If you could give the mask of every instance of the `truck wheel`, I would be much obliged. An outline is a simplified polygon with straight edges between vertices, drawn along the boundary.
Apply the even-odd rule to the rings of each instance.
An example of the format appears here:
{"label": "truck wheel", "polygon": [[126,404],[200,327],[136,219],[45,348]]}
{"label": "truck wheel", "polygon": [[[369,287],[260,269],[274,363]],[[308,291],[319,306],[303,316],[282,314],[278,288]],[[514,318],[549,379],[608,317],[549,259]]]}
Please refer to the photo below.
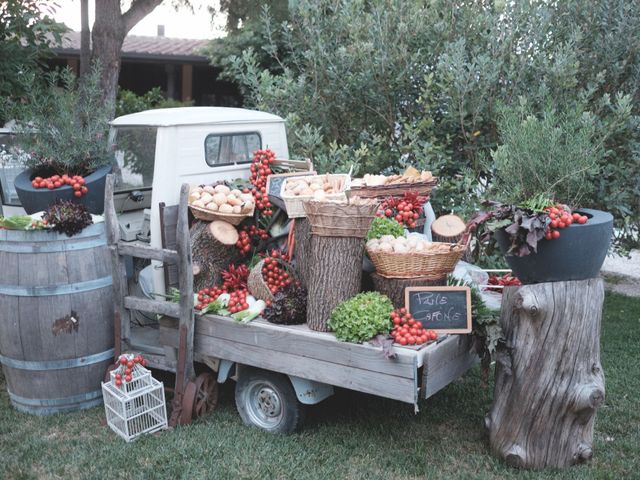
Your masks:
{"label": "truck wheel", "polygon": [[237,381],[235,389],[235,398],[238,411],[243,421],[247,425],[257,427],[268,432],[285,434],[292,433],[301,425],[304,411],[296,396],[295,392],[288,378],[284,375],[264,370],[244,368]]}

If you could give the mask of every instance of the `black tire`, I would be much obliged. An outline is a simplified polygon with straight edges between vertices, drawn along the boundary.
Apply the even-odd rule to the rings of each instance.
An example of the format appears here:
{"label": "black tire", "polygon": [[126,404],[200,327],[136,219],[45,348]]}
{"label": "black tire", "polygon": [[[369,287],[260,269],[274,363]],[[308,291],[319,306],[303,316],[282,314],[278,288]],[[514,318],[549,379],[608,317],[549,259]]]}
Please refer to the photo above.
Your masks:
{"label": "black tire", "polygon": [[293,432],[301,426],[304,415],[304,408],[298,401],[294,390],[289,379],[284,375],[269,371],[247,367],[243,367],[238,378],[235,389],[235,398],[237,409],[243,421],[246,425],[255,427],[271,433],[288,434]]}

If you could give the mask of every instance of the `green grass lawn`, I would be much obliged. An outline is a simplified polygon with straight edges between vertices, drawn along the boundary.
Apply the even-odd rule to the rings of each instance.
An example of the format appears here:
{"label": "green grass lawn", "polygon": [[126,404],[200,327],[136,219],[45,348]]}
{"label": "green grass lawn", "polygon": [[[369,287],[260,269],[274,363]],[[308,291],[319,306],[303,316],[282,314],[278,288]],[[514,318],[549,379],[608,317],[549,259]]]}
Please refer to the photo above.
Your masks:
{"label": "green grass lawn", "polygon": [[223,385],[220,407],[216,411],[190,425],[127,444],[100,423],[103,418],[102,407],[83,412],[43,418],[18,413],[11,408],[2,377],[0,383],[0,479],[55,478],[65,479],[84,478],[183,478],[356,479],[473,478],[486,479],[520,478],[605,479],[640,478],[640,300],[613,294],[607,296],[602,339],[602,361],[606,377],[606,403],[599,411],[596,423],[593,461],[590,465],[571,468],[565,471],[523,472],[506,467],[490,455],[482,418],[491,405],[492,389],[483,390],[477,368],[421,405],[421,413],[414,415],[412,406],[367,395],[343,391],[310,410],[303,432],[289,436],[274,436],[244,426],[235,410],[232,385]]}

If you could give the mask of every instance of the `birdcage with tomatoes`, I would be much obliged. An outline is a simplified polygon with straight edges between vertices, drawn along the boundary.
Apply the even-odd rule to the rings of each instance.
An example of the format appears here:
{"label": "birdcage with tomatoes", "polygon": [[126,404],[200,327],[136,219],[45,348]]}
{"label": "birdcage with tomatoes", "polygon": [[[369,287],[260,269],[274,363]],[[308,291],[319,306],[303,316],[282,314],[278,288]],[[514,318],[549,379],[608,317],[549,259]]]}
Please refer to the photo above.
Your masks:
{"label": "birdcage with tomatoes", "polygon": [[102,383],[102,387],[107,423],[112,430],[126,441],[130,442],[142,434],[155,432],[167,428],[167,415],[163,384],[152,377],[151,372],[145,368],[146,362],[141,356],[123,355],[118,360],[117,368],[110,372],[110,381]]}

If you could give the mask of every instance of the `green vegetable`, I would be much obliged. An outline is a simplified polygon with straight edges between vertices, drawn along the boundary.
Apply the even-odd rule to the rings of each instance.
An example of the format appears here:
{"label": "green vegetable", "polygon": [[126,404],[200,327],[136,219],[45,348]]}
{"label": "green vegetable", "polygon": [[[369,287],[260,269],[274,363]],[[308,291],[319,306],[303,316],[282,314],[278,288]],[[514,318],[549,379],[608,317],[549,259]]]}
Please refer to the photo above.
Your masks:
{"label": "green vegetable", "polygon": [[37,223],[32,217],[28,216],[17,216],[5,217],[0,217],[0,228],[11,230],[30,230],[34,223]]}
{"label": "green vegetable", "polygon": [[210,303],[203,308],[199,313],[203,315],[208,313],[219,314],[224,310],[225,306],[223,302],[219,297],[216,301]]}
{"label": "green vegetable", "polygon": [[390,314],[394,308],[390,298],[377,292],[361,293],[337,306],[333,311],[328,325],[339,340],[361,343],[372,338],[378,334],[389,332],[392,327]]}
{"label": "green vegetable", "polygon": [[70,237],[80,232],[86,227],[93,223],[92,217],[85,206],[72,202],[74,201],[59,199],[47,207],[43,215],[43,219],[49,223],[54,231],[64,233]]}
{"label": "green vegetable", "polygon": [[404,235],[404,229],[396,220],[385,217],[375,217],[371,224],[366,237],[367,241],[373,239],[378,239],[385,235],[391,235],[395,237],[399,237]]}

